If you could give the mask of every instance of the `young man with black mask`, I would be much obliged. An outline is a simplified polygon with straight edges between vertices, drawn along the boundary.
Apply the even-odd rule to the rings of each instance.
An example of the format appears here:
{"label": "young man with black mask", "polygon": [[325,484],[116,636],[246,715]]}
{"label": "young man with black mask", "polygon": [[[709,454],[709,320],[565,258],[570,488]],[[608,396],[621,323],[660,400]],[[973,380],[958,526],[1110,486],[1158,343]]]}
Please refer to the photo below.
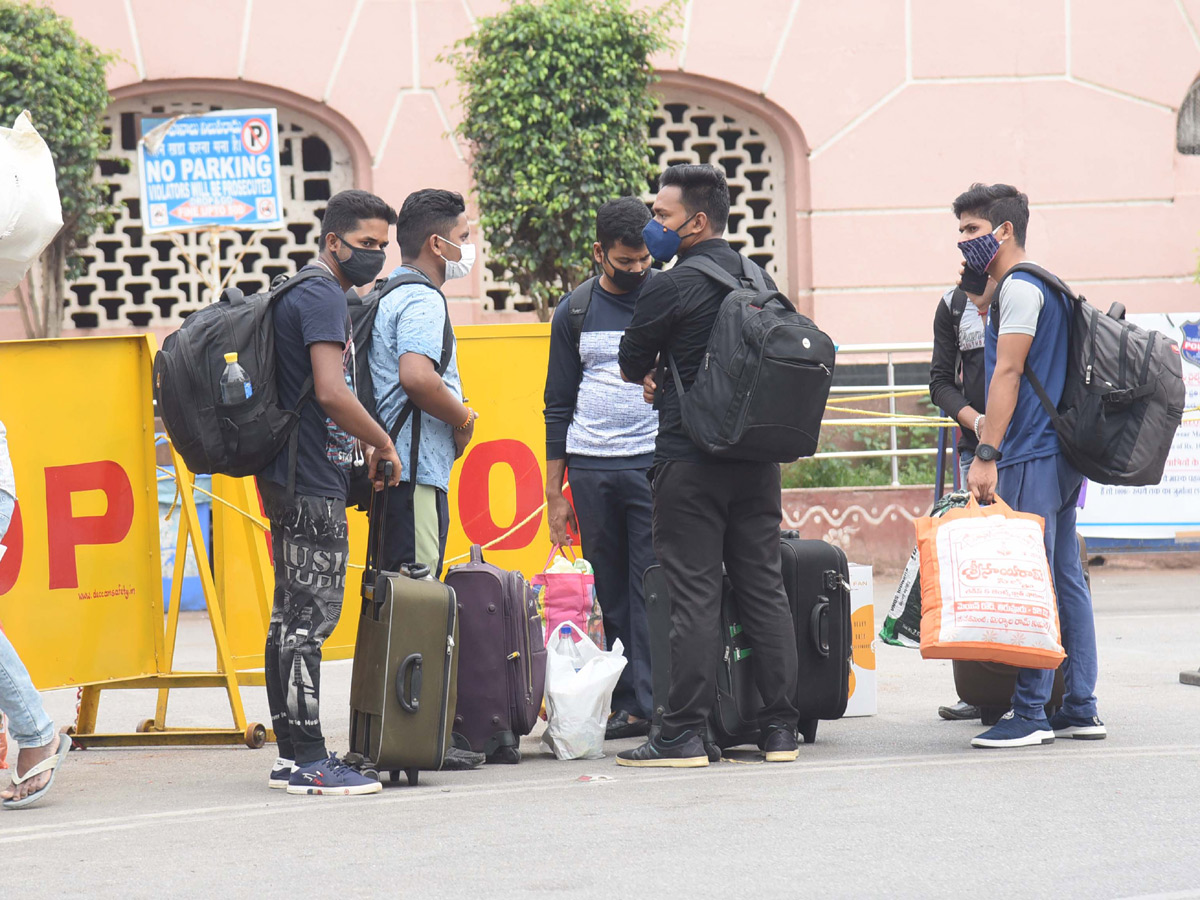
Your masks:
{"label": "young man with black mask", "polygon": [[[473,437],[476,413],[465,405],[458,367],[456,345],[442,288],[447,280],[469,275],[475,258],[463,196],[447,190],[423,189],[407,196],[397,218],[397,238],[404,262],[390,277],[406,273],[417,276],[418,282],[399,286],[380,299],[369,355],[375,398],[381,421],[391,428],[410,399],[412,409],[395,442],[407,469],[389,497],[385,541],[381,563],[385,570],[397,572],[402,564],[420,563],[440,578],[449,522],[448,493],[451,469]],[[416,470],[411,472],[413,426],[419,430]],[[444,371],[439,372],[444,353],[447,357]]]}
{"label": "young man with black mask", "polygon": [[378,197],[358,189],[340,192],[329,201],[322,220],[319,257],[309,268],[319,272],[286,292],[275,302],[274,319],[277,378],[281,406],[292,409],[299,403],[305,383],[312,378],[313,395],[301,408],[293,461],[288,445],[257,479],[271,527],[275,576],[274,604],[265,649],[266,687],[279,754],[268,783],[294,794],[366,794],[380,791],[379,781],[362,776],[326,750],[319,717],[321,647],[341,616],[348,551],[346,508],[349,472],[360,441],[370,446],[370,473],[374,479],[377,463],[392,461],[398,479],[401,465],[391,440],[359,402],[353,388],[353,349],[345,291],[373,282],[383,265],[389,227],[397,213]]}
{"label": "young man with black mask", "polygon": [[[593,564],[597,594],[603,611],[606,639],[622,641],[628,662],[614,691],[606,738],[613,739],[647,735],[653,710],[648,626],[642,588],[643,574],[655,562],[652,543],[650,472],[658,423],[657,412],[642,401],[642,389],[622,381],[617,358],[620,338],[632,319],[638,296],[654,273],[642,232],[651,217],[644,202],[633,196],[605,202],[597,213],[593,258],[601,273],[576,289],[587,292],[585,314],[573,317],[571,296],[558,304],[553,317],[545,398],[547,458],[546,492],[551,540],[558,545],[570,542],[569,527],[581,535],[585,557]],[[567,467],[576,513],[561,491]]]}
{"label": "young man with black mask", "polygon": [[[797,712],[792,699],[797,677],[797,649],[792,617],[781,574],[780,527],[782,519],[780,469],[778,464],[719,459],[702,452],[682,428],[680,400],[670,377],[664,385],[655,455],[653,527],[655,553],[663,568],[672,604],[671,687],[661,732],[636,749],[617,754],[620,766],[707,767],[711,758],[702,736],[716,692],[715,677],[719,660],[723,562],[738,597],[743,626],[754,651],[755,678],[762,697],[761,746],[769,762],[792,761],[798,756]],[[655,365],[672,355],[686,390],[694,382],[705,357],[707,343],[728,288],[697,269],[680,264],[658,275],[643,291],[620,347],[619,359],[623,377],[653,394]],[[664,170],[644,238],[649,251],[660,261],[703,255],[738,278],[743,277],[743,257],[723,238],[729,211],[729,193],[723,171],[710,165],[677,165]]]}
{"label": "young man with black mask", "polygon": [[1098,667],[1092,599],[1083,574],[1076,533],[1076,512],[1082,477],[1063,456],[1055,429],[1024,372],[1027,365],[1037,376],[1054,404],[1060,401],[1067,375],[1072,309],[1068,300],[1032,273],[1020,272],[1005,277],[1016,264],[1026,260],[1025,243],[1029,214],[1027,197],[1012,186],[975,184],[954,201],[953,211],[959,222],[960,248],[969,266],[990,276],[983,294],[973,299],[979,307],[991,304],[985,335],[985,370],[987,402],[975,459],[969,471],[969,488],[978,501],[986,504],[1001,496],[1013,509],[1044,518],[1044,541],[1053,579],[1066,658],[1064,669],[1065,691],[1061,710],[1048,721],[1044,710],[1051,697],[1053,670],[1019,668],[1010,711],[996,726],[972,739],[972,746],[986,748],[1019,747],[1053,743],[1056,737],[1103,740],[1107,731],[1098,716],[1095,689]]}
{"label": "young man with black mask", "polygon": [[[932,402],[961,425],[956,464],[959,470],[961,488],[966,490],[968,474],[978,442],[978,430],[984,419],[984,320],[987,308],[978,308],[973,300],[983,300],[966,294],[961,287],[954,287],[944,293],[936,309],[934,323],[934,340],[929,389]],[[946,720],[967,720],[980,718],[980,709],[959,699],[954,705],[939,707],[938,714]]]}

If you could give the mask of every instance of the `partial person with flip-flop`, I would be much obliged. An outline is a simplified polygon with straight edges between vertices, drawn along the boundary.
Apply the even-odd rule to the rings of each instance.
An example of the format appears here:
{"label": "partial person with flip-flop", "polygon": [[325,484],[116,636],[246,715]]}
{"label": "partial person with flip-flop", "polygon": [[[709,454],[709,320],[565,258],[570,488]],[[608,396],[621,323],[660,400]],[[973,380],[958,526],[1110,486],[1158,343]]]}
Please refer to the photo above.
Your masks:
{"label": "partial person with flip-flop", "polygon": [[[0,794],[0,804],[6,809],[18,809],[34,805],[49,792],[58,769],[70,748],[72,739],[57,732],[25,667],[7,636],[0,629],[0,709],[9,719],[9,731],[20,748],[11,785]],[[15,480],[9,455],[4,425],[0,422],[0,539],[7,533],[16,504]],[[5,549],[0,546],[0,558]]]}

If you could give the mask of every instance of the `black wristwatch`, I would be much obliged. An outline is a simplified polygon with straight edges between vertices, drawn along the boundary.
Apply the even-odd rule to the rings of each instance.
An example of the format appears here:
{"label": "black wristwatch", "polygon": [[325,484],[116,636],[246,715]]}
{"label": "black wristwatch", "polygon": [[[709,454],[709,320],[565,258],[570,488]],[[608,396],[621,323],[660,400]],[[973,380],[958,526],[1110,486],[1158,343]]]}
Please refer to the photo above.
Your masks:
{"label": "black wristwatch", "polygon": [[976,447],[975,456],[981,460],[987,462],[1002,460],[1003,456],[1000,450],[986,443],[981,443]]}

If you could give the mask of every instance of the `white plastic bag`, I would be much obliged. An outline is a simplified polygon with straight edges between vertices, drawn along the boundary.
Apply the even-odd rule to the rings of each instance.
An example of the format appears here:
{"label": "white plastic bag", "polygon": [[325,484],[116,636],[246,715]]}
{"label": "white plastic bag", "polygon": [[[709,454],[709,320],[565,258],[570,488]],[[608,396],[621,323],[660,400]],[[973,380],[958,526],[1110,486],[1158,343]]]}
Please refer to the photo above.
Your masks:
{"label": "white plastic bag", "polygon": [[[553,631],[548,640],[545,690],[548,725],[542,740],[560,759],[598,759],[604,756],[603,747],[612,693],[626,664],[621,643],[618,639],[611,650],[603,651],[573,622],[567,621]],[[577,672],[569,644],[576,639],[575,649],[582,664]],[[562,630],[569,627],[572,632],[564,636]]]}
{"label": "white plastic bag", "polygon": [[0,299],[12,291],[24,278],[29,268],[62,227],[62,214],[53,161],[49,148],[33,126],[26,111],[16,118],[13,129],[0,127]]}

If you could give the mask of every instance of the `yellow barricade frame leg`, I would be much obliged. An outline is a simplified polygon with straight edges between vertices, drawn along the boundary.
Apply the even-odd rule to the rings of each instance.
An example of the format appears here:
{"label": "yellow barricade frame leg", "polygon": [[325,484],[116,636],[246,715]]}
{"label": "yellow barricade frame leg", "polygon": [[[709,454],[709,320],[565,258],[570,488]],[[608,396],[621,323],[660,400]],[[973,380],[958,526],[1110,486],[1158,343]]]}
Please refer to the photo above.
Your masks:
{"label": "yellow barricade frame leg", "polygon": [[[259,723],[247,721],[240,693],[240,685],[264,686],[264,672],[237,672],[227,637],[224,605],[218,596],[194,498],[194,478],[173,446],[171,450],[179,492],[180,518],[171,594],[164,632],[155,638],[158,674],[84,685],[76,725],[68,731],[76,745],[83,747],[125,747],[179,745],[244,745],[257,750],[275,739],[272,731]],[[184,569],[189,542],[195,555],[216,649],[216,672],[174,672],[174,657],[182,594]],[[233,728],[173,728],[165,725],[170,691],[176,688],[225,688],[233,720]],[[158,699],[154,718],[142,721],[133,733],[97,733],[95,727],[102,690],[158,689]],[[255,564],[257,590],[265,624],[270,619],[270,602],[264,590],[267,563],[264,550],[250,554]],[[249,536],[254,523],[246,522]]]}

